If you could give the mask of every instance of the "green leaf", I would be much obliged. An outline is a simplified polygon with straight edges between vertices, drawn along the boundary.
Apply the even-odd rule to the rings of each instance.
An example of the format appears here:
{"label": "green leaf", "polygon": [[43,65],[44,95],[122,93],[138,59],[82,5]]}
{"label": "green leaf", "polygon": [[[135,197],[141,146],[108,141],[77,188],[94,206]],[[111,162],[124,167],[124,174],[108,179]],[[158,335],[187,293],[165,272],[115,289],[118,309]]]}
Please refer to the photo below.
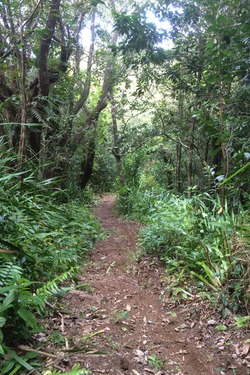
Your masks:
{"label": "green leaf", "polygon": [[9,373],[9,375],[13,375],[17,373],[20,369],[22,367],[19,363],[19,365],[16,365],[14,369]]}
{"label": "green leaf", "polygon": [[8,309],[12,306],[12,303],[15,299],[15,290],[11,290],[7,296],[4,300],[2,304],[2,306],[0,306],[0,313]]}
{"label": "green leaf", "polygon": [[168,311],[170,312],[166,312],[166,314],[171,315],[172,318],[176,318],[177,316],[176,312]]}
{"label": "green leaf", "polygon": [[193,271],[190,271],[190,273],[202,281],[202,282],[213,290],[216,291],[219,289],[217,288],[206,280],[203,276]]}
{"label": "green leaf", "polygon": [[250,315],[246,315],[248,316],[238,317],[234,318],[236,319],[236,323],[238,327],[243,327],[247,324],[249,323],[250,319]]}
{"label": "green leaf", "polygon": [[19,177],[17,176],[23,175],[29,171],[22,171],[24,172],[10,173],[2,177],[0,177],[0,180],[1,182],[6,181],[12,178]]}
{"label": "green leaf", "polygon": [[220,331],[224,331],[227,330],[227,326],[225,325],[220,325],[216,326],[216,329]]}
{"label": "green leaf", "polygon": [[106,4],[101,0],[92,0],[91,3],[93,7],[94,5],[94,7],[98,5],[99,4],[105,5],[106,7]]}
{"label": "green leaf", "polygon": [[9,374],[11,369],[15,366],[15,362],[12,358],[12,360],[8,360],[8,362],[4,365],[3,366],[1,370],[1,375]]}
{"label": "green leaf", "polygon": [[220,183],[219,186],[220,187],[225,184],[227,183],[236,176],[241,173],[246,169],[249,167],[250,167],[250,162],[249,162],[235,172],[230,176],[227,178],[223,180],[224,181]]}
{"label": "green leaf", "polygon": [[189,327],[188,326],[188,325],[184,323],[181,323],[177,328],[176,330],[183,330]]}
{"label": "green leaf", "polygon": [[0,345],[0,354],[3,355],[5,354],[4,351],[3,347]]}
{"label": "green leaf", "polygon": [[6,353],[7,351],[9,355],[10,354],[11,357],[23,367],[28,370],[30,371],[33,370],[35,369],[24,360],[19,356],[12,350],[10,348],[6,347]]}
{"label": "green leaf", "polygon": [[17,312],[20,317],[27,323],[27,325],[34,329],[37,325],[37,321],[34,314],[30,311],[22,308],[20,308]]}
{"label": "green leaf", "polygon": [[0,317],[0,327],[3,327],[6,321],[6,318],[2,317]]}

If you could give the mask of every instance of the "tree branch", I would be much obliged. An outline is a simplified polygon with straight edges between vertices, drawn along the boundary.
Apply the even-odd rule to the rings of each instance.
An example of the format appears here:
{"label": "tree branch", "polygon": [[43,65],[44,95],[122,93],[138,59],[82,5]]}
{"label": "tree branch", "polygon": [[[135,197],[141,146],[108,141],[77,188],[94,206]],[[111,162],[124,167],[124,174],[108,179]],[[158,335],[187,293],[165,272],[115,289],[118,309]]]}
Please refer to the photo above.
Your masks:
{"label": "tree branch", "polygon": [[79,100],[78,101],[75,105],[74,112],[74,114],[77,114],[83,106],[84,106],[89,95],[91,83],[92,67],[94,52],[95,40],[96,36],[95,29],[95,24],[96,10],[93,10],[92,14],[91,25],[91,41],[89,49],[88,59],[87,66],[87,75],[84,83],[84,87],[81,95]]}
{"label": "tree branch", "polygon": [[60,17],[59,12],[60,4],[61,0],[52,0],[51,3],[50,11],[46,26],[46,31],[44,36],[41,41],[40,49],[39,64],[39,87],[41,96],[47,96],[49,93],[49,85],[50,83],[48,67],[48,58],[49,50],[52,38],[54,34],[56,25]]}

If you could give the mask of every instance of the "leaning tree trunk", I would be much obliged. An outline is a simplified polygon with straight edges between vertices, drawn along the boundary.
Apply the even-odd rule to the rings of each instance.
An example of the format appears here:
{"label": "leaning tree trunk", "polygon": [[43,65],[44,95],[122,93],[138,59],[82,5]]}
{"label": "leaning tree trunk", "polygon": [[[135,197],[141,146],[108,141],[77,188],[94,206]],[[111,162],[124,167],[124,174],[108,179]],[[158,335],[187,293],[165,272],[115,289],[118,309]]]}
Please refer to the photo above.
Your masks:
{"label": "leaning tree trunk", "polygon": [[[87,89],[85,87],[79,100],[76,104],[74,112],[75,116],[83,107],[87,118],[85,128],[81,128],[75,136],[72,143],[72,150],[76,150],[77,147],[82,143],[86,129],[89,129],[93,131],[93,138],[90,142],[88,147],[87,154],[82,163],[81,174],[82,174],[80,187],[83,189],[85,188],[90,179],[92,174],[95,155],[95,132],[100,114],[107,106],[108,102],[107,98],[109,93],[112,86],[112,79],[114,58],[112,54],[106,65],[103,80],[102,88],[101,93],[97,102],[96,106],[91,110],[87,107],[86,102],[89,95],[90,82],[86,81]],[[116,45],[118,37],[118,33],[119,32],[115,31],[112,38],[111,43],[112,45]],[[90,70],[89,74],[92,72]]]}
{"label": "leaning tree trunk", "polygon": [[[39,71],[38,75],[39,87],[39,95],[41,98],[46,97],[49,95],[51,80],[50,82],[50,78],[48,65],[49,49],[50,51],[51,42],[55,32],[56,25],[60,18],[60,14],[59,11],[61,0],[52,0],[49,14],[45,30],[43,37],[41,41],[39,55]],[[29,141],[30,147],[34,154],[39,156],[41,148],[42,127],[40,123],[38,126],[30,127],[29,132]],[[40,99],[38,105],[38,109],[43,113],[44,102]],[[33,122],[38,122],[35,118]]]}
{"label": "leaning tree trunk", "polygon": [[120,185],[123,186],[125,181],[124,180],[124,176],[122,164],[122,159],[120,151],[120,146],[118,130],[117,119],[117,110],[115,101],[114,96],[112,90],[110,90],[111,111],[113,130],[114,146],[112,150],[112,152],[114,156],[116,161],[119,178]]}

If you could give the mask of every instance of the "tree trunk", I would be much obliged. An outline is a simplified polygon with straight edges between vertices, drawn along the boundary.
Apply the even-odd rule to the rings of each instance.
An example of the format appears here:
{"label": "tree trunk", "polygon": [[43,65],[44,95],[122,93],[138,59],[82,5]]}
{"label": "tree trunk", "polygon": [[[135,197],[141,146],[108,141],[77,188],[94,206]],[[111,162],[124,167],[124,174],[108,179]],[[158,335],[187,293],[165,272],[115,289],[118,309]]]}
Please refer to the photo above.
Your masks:
{"label": "tree trunk", "polygon": [[211,143],[212,159],[212,164],[214,169],[217,174],[217,172],[221,173],[222,163],[223,162],[222,153],[220,146],[218,144],[219,140],[218,142],[217,135],[215,139],[215,137],[213,137]]}
{"label": "tree trunk", "polygon": [[176,146],[176,188],[177,192],[180,192],[182,187],[181,176],[181,165],[182,151],[182,147],[181,142],[177,141]]}
{"label": "tree trunk", "polygon": [[21,124],[21,128],[18,153],[19,160],[22,164],[24,158],[27,132],[27,108],[28,102],[27,104],[26,82],[26,63],[25,65],[26,57],[26,45],[24,40],[23,29],[23,25],[21,28],[20,34],[22,46],[22,51],[20,54],[20,61],[21,83],[21,89],[22,107]]}
{"label": "tree trunk", "polygon": [[112,90],[110,92],[111,107],[111,111],[113,128],[114,146],[112,150],[112,152],[115,158],[117,164],[117,168],[119,177],[119,182],[121,186],[123,186],[125,182],[124,177],[122,164],[122,160],[120,150],[120,146],[118,130],[117,119],[117,112],[116,105],[114,97]]}
{"label": "tree trunk", "polygon": [[[86,127],[79,129],[72,142],[72,150],[76,150],[78,146],[82,143],[86,129],[92,129],[93,133],[92,138],[88,146],[87,155],[85,159],[81,165],[81,178],[80,185],[81,189],[84,189],[88,183],[92,174],[95,154],[95,130],[97,126],[99,117],[101,112],[105,109],[108,103],[108,94],[112,86],[113,60],[113,56],[111,56],[107,62],[103,78],[102,90],[96,105],[94,109],[90,110],[86,105],[86,101],[89,95],[90,85],[91,82],[89,81],[91,70],[88,72],[89,78],[87,76],[84,89],[79,100],[76,104],[74,111],[75,116],[83,107],[87,117],[86,122]],[[115,32],[112,38],[111,44],[116,45],[119,33]],[[92,21],[93,23],[94,19],[93,17]]]}
{"label": "tree trunk", "polygon": [[[223,91],[222,70],[222,54],[221,39],[220,37],[218,38],[219,42],[219,69],[218,74],[219,96],[219,105],[220,127],[220,141],[221,153],[223,164],[223,172],[224,178],[228,178],[229,167],[229,163],[227,149],[225,143],[224,121],[224,102]],[[221,189],[221,203],[222,207],[224,207],[225,201],[225,185],[223,185]]]}
{"label": "tree trunk", "polygon": [[2,125],[0,125],[0,137],[5,137],[6,133],[5,132],[4,126]]}
{"label": "tree trunk", "polygon": [[[39,96],[43,97],[47,97],[49,95],[50,85],[51,83],[48,66],[48,59],[49,51],[52,39],[55,32],[56,25],[60,19],[60,15],[59,11],[61,0],[52,0],[51,3],[50,10],[44,34],[40,44],[39,63],[38,83],[39,85]],[[38,126],[34,126],[29,129],[29,142],[31,150],[34,154],[39,156],[41,146],[42,126],[40,125]],[[43,107],[45,104],[41,101],[38,106],[38,111],[39,109],[44,114]],[[38,122],[35,118],[33,122]]]}
{"label": "tree trunk", "polygon": [[94,162],[95,154],[95,138],[94,134],[91,134],[91,138],[89,142],[85,160],[81,163],[81,172],[80,187],[83,191],[85,189],[92,175]]}
{"label": "tree trunk", "polygon": [[195,120],[193,120],[190,126],[190,131],[189,148],[188,166],[188,183],[189,187],[192,187],[193,185],[193,162],[194,144],[194,138],[195,124]]}
{"label": "tree trunk", "polygon": [[[83,90],[81,94],[80,98],[76,104],[74,110],[74,114],[77,114],[80,110],[85,104],[88,98],[90,91],[92,73],[92,69],[94,53],[95,41],[96,37],[95,28],[96,10],[93,10],[91,20],[91,41],[89,49],[87,65],[87,73],[85,81],[83,86]],[[76,66],[76,69],[80,71],[80,65]],[[77,64],[81,63],[79,61],[77,62],[76,60],[76,64]]]}

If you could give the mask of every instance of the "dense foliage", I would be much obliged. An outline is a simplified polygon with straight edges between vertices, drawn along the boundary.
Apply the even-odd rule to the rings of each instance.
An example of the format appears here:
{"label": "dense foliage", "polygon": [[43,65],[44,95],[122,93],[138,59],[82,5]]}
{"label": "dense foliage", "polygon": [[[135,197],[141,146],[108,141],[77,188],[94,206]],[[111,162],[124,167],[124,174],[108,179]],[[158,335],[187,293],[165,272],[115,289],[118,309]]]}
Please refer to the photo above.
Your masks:
{"label": "dense foliage", "polygon": [[59,296],[65,291],[61,284],[69,277],[73,278],[79,269],[79,266],[87,256],[99,232],[98,225],[92,217],[89,210],[83,201],[63,204],[58,203],[58,192],[48,194],[48,188],[53,186],[53,180],[41,181],[35,180],[33,174],[27,170],[24,178],[20,180],[20,173],[12,171],[13,157],[6,153],[0,158],[0,167],[2,172],[0,193],[0,244],[1,248],[0,271],[0,348],[1,354],[9,354],[6,358],[0,360],[2,374],[7,374],[11,370],[16,371],[20,368],[32,369],[31,366],[21,360],[10,348],[28,340],[34,332],[40,332],[43,328],[38,322],[36,316],[43,314],[46,310],[46,303],[52,296]]}
{"label": "dense foliage", "polygon": [[135,219],[142,221],[145,225],[140,231],[139,242],[144,252],[157,257],[166,264],[168,277],[173,274],[175,286],[183,283],[187,286],[187,279],[191,281],[198,280],[198,289],[203,292],[207,290],[209,295],[215,300],[224,317],[231,313],[249,312],[249,278],[250,272],[248,212],[241,211],[236,216],[227,205],[222,211],[219,198],[216,200],[207,194],[194,195],[190,198],[186,196],[177,196],[158,188],[150,189],[142,188],[130,190],[126,196],[123,191],[118,200],[117,208],[121,211],[126,209],[126,214]]}
{"label": "dense foliage", "polygon": [[[244,1],[225,1],[214,2],[199,0],[201,1],[173,1],[169,7],[170,2],[158,2],[154,5],[156,14],[170,23],[168,34],[173,43],[172,47],[164,50],[165,56],[163,63],[155,65],[148,59],[142,62],[138,56],[138,65],[143,63],[144,69],[137,71],[137,92],[140,98],[136,105],[137,112],[141,108],[148,113],[147,119],[139,118],[139,123],[146,122],[147,126],[139,127],[139,132],[133,141],[135,149],[137,143],[143,144],[144,152],[136,153],[134,161],[143,168],[157,169],[160,161],[161,169],[164,173],[165,180],[160,181],[162,173],[158,173],[157,179],[161,184],[180,192],[191,186],[197,185],[200,190],[207,191],[217,187],[218,183],[235,173],[248,164],[249,152],[249,54],[249,39],[247,32],[249,25],[249,14]],[[221,189],[221,196],[223,200],[225,195],[236,203],[248,200],[249,172],[239,174]],[[133,131],[136,121],[132,118],[130,121]],[[124,139],[121,135],[121,148],[125,147]],[[149,140],[148,147],[141,140]],[[143,45],[139,55],[143,58]],[[126,37],[128,32],[121,29]],[[135,103],[130,104],[135,110]]]}
{"label": "dense foliage", "polygon": [[[146,2],[142,0],[135,3],[103,2],[52,1],[37,3],[31,10],[27,2],[19,3],[13,0],[1,4],[1,80],[0,88],[1,116],[0,135],[4,136],[6,144],[19,153],[20,160],[31,157],[36,164],[43,166],[39,172],[46,178],[64,175],[72,191],[85,188],[94,173],[94,184],[100,184],[99,189],[111,189],[115,184],[116,166],[109,160],[114,157],[120,177],[119,182],[123,183],[122,164],[133,154],[142,167],[150,161],[151,166],[157,165],[164,170],[166,177],[160,182],[180,192],[191,186],[197,185],[204,191],[211,189],[211,181],[219,182],[240,170],[249,160],[249,11],[246,0],[223,0],[216,2],[208,0],[186,0]],[[249,192],[249,173],[238,173],[235,179],[221,189],[221,198],[228,194],[235,201],[247,201]],[[163,22],[159,27],[151,20],[152,14]],[[140,161],[142,145],[147,153]],[[107,171],[112,180],[106,183]]]}
{"label": "dense foliage", "polygon": [[[142,44],[140,50],[133,48],[134,40],[130,43],[129,34],[130,24],[120,30],[126,38],[124,46],[131,52],[124,61],[133,68],[137,56],[137,104],[131,101],[130,106],[138,118],[130,118],[131,138],[123,136],[123,132],[128,133],[127,116],[121,110],[121,137],[120,148],[123,153],[123,171],[126,183],[119,191],[118,210],[142,221],[146,224],[140,235],[140,243],[145,252],[157,256],[166,263],[168,273],[175,273],[186,277],[198,279],[200,287],[207,288],[218,297],[218,306],[225,316],[231,311],[249,311],[249,155],[249,55],[249,38],[247,34],[249,27],[249,12],[244,1],[193,1],[183,0],[171,2],[159,1],[148,6],[162,20],[168,20],[169,24],[167,34],[173,45],[164,49],[163,61],[157,63],[147,55]],[[147,118],[140,115],[139,107],[148,112]],[[157,46],[155,54],[160,53]]]}
{"label": "dense foliage", "polygon": [[[1,298],[0,317],[2,352],[10,353],[9,336],[16,342],[27,339],[37,328],[36,314],[41,314],[50,295],[58,293],[60,283],[75,272],[80,259],[91,247],[97,235],[98,229],[85,204],[73,201],[75,197],[87,192],[87,184],[96,192],[118,191],[118,210],[146,223],[140,235],[141,245],[146,252],[165,261],[169,273],[176,270],[197,280],[214,293],[220,294],[219,305],[224,315],[231,311],[249,311],[249,226],[248,222],[250,185],[250,77],[249,58],[250,44],[249,29],[250,11],[247,0],[179,0],[135,1],[69,0],[27,1],[8,0],[0,3],[0,134],[2,141],[0,148],[0,254]],[[12,362],[3,363],[6,374],[17,362],[21,368],[25,364],[12,352]]]}

